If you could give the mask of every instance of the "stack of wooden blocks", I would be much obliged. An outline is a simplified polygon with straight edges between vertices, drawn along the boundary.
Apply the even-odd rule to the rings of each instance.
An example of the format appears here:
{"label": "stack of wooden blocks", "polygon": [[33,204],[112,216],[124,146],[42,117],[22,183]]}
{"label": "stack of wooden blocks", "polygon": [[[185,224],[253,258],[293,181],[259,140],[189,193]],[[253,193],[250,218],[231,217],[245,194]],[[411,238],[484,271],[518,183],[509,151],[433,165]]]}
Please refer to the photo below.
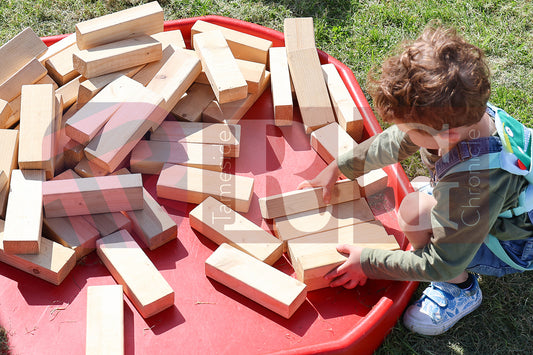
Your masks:
{"label": "stack of wooden blocks", "polygon": [[[82,257],[95,250],[120,286],[89,290],[88,338],[100,338],[109,332],[98,333],[101,321],[94,313],[122,318],[122,292],[127,295],[143,317],[148,317],[174,305],[174,292],[135,240],[141,240],[151,251],[178,237],[176,224],[161,205],[143,188],[142,174],[158,174],[157,197],[199,204],[189,215],[191,226],[221,246],[206,260],[206,274],[288,318],[304,302],[307,290],[326,286],[319,277],[345,259],[331,250],[338,242],[393,248],[394,241],[374,219],[365,199],[359,198],[386,186],[386,174],[355,181],[338,182],[331,206],[323,203],[320,189],[303,190],[264,198],[260,201],[264,219],[274,219],[277,238],[239,214],[249,211],[254,185],[254,178],[224,173],[224,159],[240,156],[240,120],[271,83],[275,125],[290,125],[293,121],[293,86],[306,132],[311,134],[311,145],[328,163],[362,139],[363,119],[333,64],[321,65],[314,41],[312,18],[285,20],[286,47],[273,47],[270,41],[199,20],[191,28],[193,50],[187,49],[180,30],[164,32],[164,13],[157,1],[79,23],[75,32],[48,47],[28,28],[0,48],[3,63],[0,77],[0,219],[0,260],[58,286]],[[298,280],[270,266],[288,249]]]}

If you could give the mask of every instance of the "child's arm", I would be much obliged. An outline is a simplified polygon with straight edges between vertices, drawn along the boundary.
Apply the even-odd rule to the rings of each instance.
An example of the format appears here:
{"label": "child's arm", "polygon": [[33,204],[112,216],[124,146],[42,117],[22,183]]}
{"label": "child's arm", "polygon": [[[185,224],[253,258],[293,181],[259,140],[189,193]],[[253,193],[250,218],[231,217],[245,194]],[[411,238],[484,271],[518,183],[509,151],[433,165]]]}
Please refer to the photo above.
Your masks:
{"label": "child's arm", "polygon": [[350,289],[354,288],[358,285],[362,286],[367,282],[367,277],[363,271],[360,263],[360,259],[362,248],[351,245],[337,245],[337,251],[344,254],[348,254],[348,258],[344,263],[325,275],[325,279],[330,281],[330,287],[344,286],[345,288]]}
{"label": "child's arm", "polygon": [[326,204],[329,204],[331,195],[331,191],[334,185],[341,173],[338,167],[336,159],[332,162],[314,178],[312,180],[304,181],[298,185],[297,189],[301,189],[313,187],[323,187],[323,199]]}

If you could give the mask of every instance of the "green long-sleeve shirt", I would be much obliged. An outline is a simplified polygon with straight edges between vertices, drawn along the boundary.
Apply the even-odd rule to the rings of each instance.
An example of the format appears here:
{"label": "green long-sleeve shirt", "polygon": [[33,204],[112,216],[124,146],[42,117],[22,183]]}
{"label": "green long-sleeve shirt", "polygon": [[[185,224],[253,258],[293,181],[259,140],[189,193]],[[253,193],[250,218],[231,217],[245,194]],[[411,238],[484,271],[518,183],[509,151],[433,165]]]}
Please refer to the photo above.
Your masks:
{"label": "green long-sleeve shirt", "polygon": [[[445,281],[458,276],[469,264],[489,232],[501,240],[524,239],[533,236],[533,227],[526,214],[509,219],[499,218],[500,213],[517,206],[519,193],[529,184],[523,177],[511,174],[501,169],[482,170],[484,157],[469,159],[470,171],[451,174],[443,178],[435,187],[433,193],[437,203],[432,211],[431,220],[433,232],[431,242],[422,249],[411,251],[389,251],[373,249],[364,249],[361,256],[362,269],[369,278],[399,280],[434,281]],[[408,136],[393,125],[380,134],[372,137],[338,159],[338,167],[346,177],[353,179],[371,170],[402,161],[421,148],[411,141]],[[421,155],[428,168],[433,169],[434,163],[439,157],[422,148]]]}

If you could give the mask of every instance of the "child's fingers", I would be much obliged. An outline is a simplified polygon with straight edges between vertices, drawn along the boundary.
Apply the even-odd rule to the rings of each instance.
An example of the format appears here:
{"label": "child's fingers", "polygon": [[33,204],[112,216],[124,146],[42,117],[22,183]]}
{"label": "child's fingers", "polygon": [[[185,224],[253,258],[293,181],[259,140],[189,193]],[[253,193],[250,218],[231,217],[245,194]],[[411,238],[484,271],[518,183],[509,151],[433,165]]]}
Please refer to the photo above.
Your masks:
{"label": "child's fingers", "polygon": [[323,199],[324,203],[329,204],[331,199],[331,190],[328,186],[324,186],[326,187],[323,187]]}
{"label": "child's fingers", "polygon": [[297,190],[308,188],[312,188],[313,187],[310,181],[306,180],[304,181],[303,181],[297,186]]}

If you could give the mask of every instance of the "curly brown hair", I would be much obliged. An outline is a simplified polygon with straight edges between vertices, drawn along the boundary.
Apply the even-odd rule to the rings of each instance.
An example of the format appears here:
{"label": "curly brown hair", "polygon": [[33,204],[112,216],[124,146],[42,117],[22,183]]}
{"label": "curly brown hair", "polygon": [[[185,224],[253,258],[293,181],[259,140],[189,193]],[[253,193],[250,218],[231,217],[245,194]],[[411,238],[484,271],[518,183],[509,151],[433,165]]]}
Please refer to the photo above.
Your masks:
{"label": "curly brown hair", "polygon": [[377,79],[369,78],[371,95],[377,111],[385,122],[420,123],[438,129],[468,126],[477,123],[483,116],[490,93],[490,72],[482,50],[461,38],[454,29],[440,27],[428,26],[419,38],[411,44],[404,45],[403,52],[387,59],[382,65],[381,73]]}

